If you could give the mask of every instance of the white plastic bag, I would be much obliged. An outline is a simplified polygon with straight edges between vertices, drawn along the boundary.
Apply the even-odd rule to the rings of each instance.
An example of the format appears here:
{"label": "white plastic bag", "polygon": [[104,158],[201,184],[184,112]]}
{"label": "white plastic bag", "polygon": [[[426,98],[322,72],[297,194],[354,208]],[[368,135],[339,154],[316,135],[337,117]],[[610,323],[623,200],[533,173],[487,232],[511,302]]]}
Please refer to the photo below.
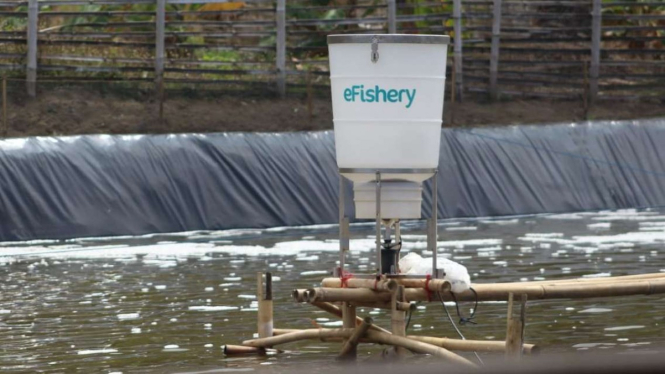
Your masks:
{"label": "white plastic bag", "polygon": [[[459,293],[468,290],[471,286],[470,277],[466,267],[455,262],[444,258],[437,258],[437,268],[442,269],[446,274],[444,279],[451,283],[451,289],[453,293]],[[432,258],[424,258],[416,253],[411,252],[400,259],[399,264],[401,274],[421,274],[426,275],[432,273]]]}

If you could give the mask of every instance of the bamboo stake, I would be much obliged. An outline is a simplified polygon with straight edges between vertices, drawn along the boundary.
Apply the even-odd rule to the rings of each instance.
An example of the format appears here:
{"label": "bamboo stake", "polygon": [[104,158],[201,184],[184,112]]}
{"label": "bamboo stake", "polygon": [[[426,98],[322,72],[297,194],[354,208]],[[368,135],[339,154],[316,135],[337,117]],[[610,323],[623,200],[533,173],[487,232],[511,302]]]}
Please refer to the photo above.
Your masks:
{"label": "bamboo stake", "polygon": [[[473,363],[462,357],[443,348],[410,339],[405,337],[397,336],[372,330],[368,330],[366,337],[368,342],[388,345],[399,346],[418,353],[429,354],[443,358],[453,363],[469,367],[477,367]],[[348,339],[353,333],[355,329],[309,329],[272,337],[247,340],[241,344],[252,347],[269,347],[293,342],[297,341],[310,339],[343,338]]]}
{"label": "bamboo stake", "polygon": [[[498,352],[505,353],[506,349],[506,345],[505,341],[492,341],[470,340],[465,340],[424,336],[409,335],[407,338],[430,344],[453,351],[478,352]],[[537,345],[531,344],[524,344],[523,349],[523,354],[528,355],[537,354],[541,351]],[[274,336],[277,336],[304,330],[298,329],[273,329]],[[328,342],[338,342],[343,340],[340,338],[325,338],[321,341]],[[368,343],[367,339],[361,338],[360,343]]]}
{"label": "bamboo stake", "polygon": [[[393,335],[398,336],[406,336],[406,323],[405,312],[398,309],[397,304],[403,302],[404,302],[404,293],[405,287],[400,285],[396,291],[397,292],[392,293],[392,298],[391,303],[392,307],[391,318],[391,323]],[[395,349],[395,354],[399,357],[405,355],[404,349],[396,346]]]}
{"label": "bamboo stake", "polygon": [[371,317],[366,317],[361,324],[357,326],[350,338],[346,341],[340,353],[337,358],[339,360],[347,360],[355,358],[357,355],[357,346],[361,338],[364,337],[367,332],[372,325],[373,321]]}
{"label": "bamboo stake", "polygon": [[265,291],[264,293],[263,280],[263,274],[259,271],[257,274],[257,289],[258,311],[258,320],[257,324],[259,337],[269,337],[273,336],[273,311],[272,288],[272,280],[271,273],[266,273]]}
{"label": "bamboo stake", "polygon": [[520,360],[522,355],[523,349],[525,318],[525,314],[527,297],[524,293],[521,297],[521,306],[520,315],[517,317],[513,317],[513,308],[514,294],[510,292],[509,296],[507,322],[506,344],[506,351],[505,355],[507,359]]}
{"label": "bamboo stake", "polygon": [[[346,303],[342,303],[342,317],[343,327],[347,329],[353,329],[356,325],[356,321],[357,317],[356,312],[356,308],[348,303],[344,302]],[[356,346],[358,345],[356,344],[348,346],[350,351],[346,353],[347,358],[355,358],[357,355]]]}

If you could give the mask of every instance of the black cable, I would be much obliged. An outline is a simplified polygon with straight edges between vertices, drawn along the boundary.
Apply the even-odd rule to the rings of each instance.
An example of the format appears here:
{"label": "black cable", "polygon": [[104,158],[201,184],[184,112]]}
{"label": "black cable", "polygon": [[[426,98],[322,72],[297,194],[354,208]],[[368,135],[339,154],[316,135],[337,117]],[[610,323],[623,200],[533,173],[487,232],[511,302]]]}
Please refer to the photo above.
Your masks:
{"label": "black cable", "polygon": [[468,317],[464,317],[462,316],[459,308],[459,304],[454,293],[451,291],[450,293],[455,303],[456,309],[457,314],[459,318],[459,323],[460,325],[464,325],[468,323],[474,324],[478,324],[473,320],[475,317],[478,305],[478,295],[476,291],[472,288],[470,286],[470,290],[474,293],[475,299],[475,304],[472,312],[470,316]]}
{"label": "black cable", "polygon": [[[437,294],[446,314],[451,324],[454,328],[462,340],[466,340],[466,339],[456,325],[444,302],[442,297],[439,291],[437,291]],[[481,365],[484,366],[484,363],[476,351],[474,351],[474,354]],[[456,306],[457,307],[458,307],[457,303],[455,300]],[[475,308],[474,310],[474,315],[475,313]],[[476,303],[477,305],[477,301],[476,299]]]}
{"label": "black cable", "polygon": [[408,330],[411,320],[412,315],[414,310],[410,309],[409,312],[407,319],[405,330],[405,333]]}

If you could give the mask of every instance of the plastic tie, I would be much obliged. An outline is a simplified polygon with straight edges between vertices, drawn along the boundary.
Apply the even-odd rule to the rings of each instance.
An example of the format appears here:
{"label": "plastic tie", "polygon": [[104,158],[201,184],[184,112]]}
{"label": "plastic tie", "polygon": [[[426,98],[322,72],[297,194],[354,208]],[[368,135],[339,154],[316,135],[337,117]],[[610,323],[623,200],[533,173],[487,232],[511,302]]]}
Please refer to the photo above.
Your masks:
{"label": "plastic tie", "polygon": [[340,277],[341,281],[341,288],[348,288],[348,280],[352,278],[353,278],[353,274],[349,272],[344,271],[343,273],[342,271],[342,276]]}

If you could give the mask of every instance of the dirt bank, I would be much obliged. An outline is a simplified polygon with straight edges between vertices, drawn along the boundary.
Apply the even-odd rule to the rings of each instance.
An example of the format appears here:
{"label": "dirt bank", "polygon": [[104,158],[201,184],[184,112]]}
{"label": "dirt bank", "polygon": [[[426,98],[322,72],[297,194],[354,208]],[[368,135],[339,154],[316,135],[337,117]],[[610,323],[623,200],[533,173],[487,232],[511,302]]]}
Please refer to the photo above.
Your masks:
{"label": "dirt bank", "polygon": [[[5,134],[10,137],[45,135],[61,135],[107,133],[113,134],[138,133],[253,131],[263,132],[321,130],[332,128],[332,118],[329,97],[313,99],[311,119],[306,100],[299,98],[278,99],[241,98],[229,96],[202,99],[184,98],[170,98],[165,102],[163,122],[158,120],[158,107],[153,99],[128,98],[84,89],[59,88],[40,93],[36,100],[23,97],[10,97],[8,108],[8,128]],[[585,120],[584,110],[579,102],[565,101],[511,101],[491,104],[468,102],[452,106],[447,103],[444,126],[471,127],[477,126],[550,123]],[[590,109],[587,115],[587,119],[627,119],[665,116],[665,103],[603,102]]]}

